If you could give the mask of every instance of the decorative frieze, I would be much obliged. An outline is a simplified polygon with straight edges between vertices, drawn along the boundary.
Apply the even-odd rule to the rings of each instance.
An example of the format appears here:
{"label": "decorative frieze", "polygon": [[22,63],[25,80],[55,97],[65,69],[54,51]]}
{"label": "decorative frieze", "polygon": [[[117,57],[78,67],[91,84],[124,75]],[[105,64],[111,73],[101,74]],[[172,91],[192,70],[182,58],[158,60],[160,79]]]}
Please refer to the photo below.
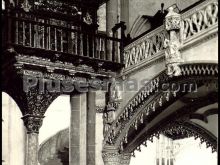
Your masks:
{"label": "decorative frieze", "polygon": [[80,15],[81,15],[81,13],[78,8],[74,5],[73,4],[64,2],[60,0],[48,0],[46,1],[40,0],[36,1],[35,0],[34,6],[35,4],[35,8],[40,10],[52,12],[62,14],[70,14],[71,16]]}
{"label": "decorative frieze", "polygon": [[[99,71],[95,71],[94,67],[84,64],[78,65],[78,66],[73,63],[67,62],[58,61],[54,62],[47,58],[38,57],[34,56],[29,56],[21,54],[20,53],[17,57],[16,55],[16,59],[19,63],[21,65],[37,66],[40,68],[46,68],[48,72],[44,74],[50,75],[54,75],[56,71],[54,70],[61,70],[68,71],[68,75],[66,74],[67,77],[74,77],[76,73],[82,74],[81,73],[89,75],[92,77],[97,77],[97,76],[109,79],[111,73],[107,71],[104,69],[100,69]],[[65,77],[65,75],[63,74],[59,74],[63,77]],[[36,70],[35,72],[37,72]],[[59,75],[58,73],[57,75]]]}

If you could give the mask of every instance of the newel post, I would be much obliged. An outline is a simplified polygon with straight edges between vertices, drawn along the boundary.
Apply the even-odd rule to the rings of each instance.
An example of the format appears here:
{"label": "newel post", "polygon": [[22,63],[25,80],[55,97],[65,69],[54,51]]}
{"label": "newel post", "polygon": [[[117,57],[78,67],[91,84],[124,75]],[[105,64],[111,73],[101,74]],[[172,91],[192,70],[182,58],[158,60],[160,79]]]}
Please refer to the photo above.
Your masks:
{"label": "newel post", "polygon": [[183,63],[179,49],[180,49],[180,38],[181,20],[181,15],[175,12],[172,6],[171,8],[170,6],[169,11],[165,18],[165,29],[166,29],[168,33],[169,39],[165,39],[164,43],[165,51],[165,55],[167,71],[167,75],[171,77],[173,76],[177,76],[181,75],[181,71],[179,66],[182,61]]}

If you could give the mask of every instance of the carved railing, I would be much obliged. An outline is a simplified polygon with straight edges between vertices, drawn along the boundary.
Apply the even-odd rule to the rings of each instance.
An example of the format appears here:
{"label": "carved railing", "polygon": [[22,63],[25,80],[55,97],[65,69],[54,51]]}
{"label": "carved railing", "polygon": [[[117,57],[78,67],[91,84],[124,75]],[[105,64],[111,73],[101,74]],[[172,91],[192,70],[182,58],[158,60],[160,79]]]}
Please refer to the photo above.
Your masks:
{"label": "carved railing", "polygon": [[125,61],[125,67],[127,68],[131,66],[135,65],[143,61],[151,59],[164,49],[164,41],[166,37],[167,39],[167,34],[163,26],[160,26],[160,27],[156,29],[137,40],[125,47],[124,53]]}
{"label": "carved railing", "polygon": [[122,43],[121,39],[110,37],[104,34],[94,33],[90,33],[76,26],[74,26],[72,22],[67,20],[60,20],[52,18],[39,16],[34,13],[29,12],[27,13],[19,11],[12,11],[8,12],[4,11],[3,14],[3,18],[5,22],[4,30],[7,34],[3,44],[6,44],[19,47],[39,49],[53,52],[58,54],[62,53],[66,53],[74,55],[88,57],[103,60],[119,63],[122,63],[123,58],[121,56]]}
{"label": "carved railing", "polygon": [[[218,0],[206,0],[197,5],[192,8],[181,14],[181,25],[180,38],[182,47],[189,41],[194,37],[205,34],[210,34],[206,32],[218,26]],[[132,42],[132,43],[125,47],[124,51],[125,65],[125,69],[124,74],[130,70],[134,70],[131,68],[136,68],[147,64],[155,58],[159,56],[163,56],[164,42],[165,38],[169,38],[165,29],[164,24],[158,28],[146,34],[142,37]]]}
{"label": "carved railing", "polygon": [[204,32],[209,29],[213,27],[217,26],[218,22],[218,1],[216,0],[207,0],[202,3],[188,11],[182,14],[182,26],[181,30],[182,30],[181,34],[182,36],[181,37],[183,41],[190,40],[190,38],[197,35],[201,32]]}

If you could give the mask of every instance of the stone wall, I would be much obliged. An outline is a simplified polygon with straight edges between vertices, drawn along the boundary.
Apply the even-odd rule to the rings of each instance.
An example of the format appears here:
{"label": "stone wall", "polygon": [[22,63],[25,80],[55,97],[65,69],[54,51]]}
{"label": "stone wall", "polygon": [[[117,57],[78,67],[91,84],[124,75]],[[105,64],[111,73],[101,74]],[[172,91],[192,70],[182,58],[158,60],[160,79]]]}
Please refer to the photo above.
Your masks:
{"label": "stone wall", "polygon": [[[180,10],[182,10],[188,7],[198,1],[200,0],[189,0],[185,1],[179,0],[171,0],[167,1],[161,0],[136,0],[119,0],[122,1],[118,4],[120,4],[121,12],[120,14],[121,16],[120,20],[126,22],[127,30],[128,31],[125,32],[130,33],[132,27],[137,18],[143,15],[147,15],[151,16],[155,15],[157,11],[161,9],[161,3],[164,3],[165,5],[165,9],[174,4],[176,4]],[[99,30],[102,31],[106,31],[106,4],[103,4],[98,11],[99,23]]]}

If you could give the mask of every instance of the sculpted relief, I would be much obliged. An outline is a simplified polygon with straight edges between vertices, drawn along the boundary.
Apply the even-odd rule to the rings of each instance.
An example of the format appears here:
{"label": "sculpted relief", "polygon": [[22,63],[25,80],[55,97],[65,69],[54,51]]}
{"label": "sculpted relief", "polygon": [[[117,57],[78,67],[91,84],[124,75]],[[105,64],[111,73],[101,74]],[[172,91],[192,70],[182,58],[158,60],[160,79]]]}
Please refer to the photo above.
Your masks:
{"label": "sculpted relief", "polygon": [[181,59],[181,55],[179,51],[180,45],[180,36],[181,20],[180,16],[177,12],[176,14],[171,6],[169,9],[169,11],[165,19],[165,27],[169,34],[169,38],[171,39],[165,39],[164,43],[165,53],[165,59],[167,70],[167,75],[171,77],[173,76],[177,76],[181,75],[181,71],[179,67],[179,64],[184,61]]}

